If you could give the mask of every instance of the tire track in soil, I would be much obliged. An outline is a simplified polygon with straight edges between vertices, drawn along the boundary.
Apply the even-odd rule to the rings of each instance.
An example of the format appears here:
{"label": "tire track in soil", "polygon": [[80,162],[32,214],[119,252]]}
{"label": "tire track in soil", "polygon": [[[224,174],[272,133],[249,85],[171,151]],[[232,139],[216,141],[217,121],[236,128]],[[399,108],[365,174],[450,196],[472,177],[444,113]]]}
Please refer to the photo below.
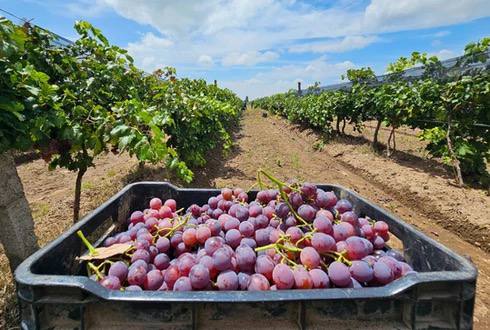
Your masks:
{"label": "tire track in soil", "polygon": [[445,229],[438,224],[440,220],[436,211],[428,213],[426,208],[418,208],[420,201],[415,198],[407,198],[401,191],[375,180],[365,173],[334,157],[325,152],[316,152],[311,148],[315,140],[303,134],[296,128],[282,119],[273,117],[261,118],[261,111],[247,110],[243,116],[240,130],[236,138],[234,149],[226,160],[219,156],[213,156],[203,173],[196,172],[196,182],[192,185],[221,187],[228,186],[240,186],[247,188],[255,182],[255,175],[259,168],[268,169],[280,178],[286,179],[292,177],[313,182],[332,183],[339,184],[360,194],[387,209],[436,240],[462,255],[468,256],[477,266],[479,270],[474,318],[474,329],[490,329],[489,315],[490,297],[490,260],[487,253],[463,240],[457,235]]}

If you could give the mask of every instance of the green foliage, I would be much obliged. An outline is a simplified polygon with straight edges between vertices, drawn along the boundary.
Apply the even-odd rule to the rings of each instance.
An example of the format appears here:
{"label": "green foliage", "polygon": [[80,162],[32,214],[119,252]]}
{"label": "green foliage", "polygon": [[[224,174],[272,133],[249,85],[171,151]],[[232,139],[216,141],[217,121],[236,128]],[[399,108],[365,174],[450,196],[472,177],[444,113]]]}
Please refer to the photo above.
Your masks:
{"label": "green foliage", "polygon": [[221,89],[202,80],[177,79],[175,69],[166,68],[149,75],[133,66],[133,60],[125,50],[110,44],[100,31],[87,22],[76,22],[75,29],[79,36],[77,41],[65,47],[55,46],[50,34],[43,30],[29,25],[19,27],[2,18],[0,22],[0,85],[2,92],[0,99],[0,153],[12,149],[38,149],[51,168],[59,166],[72,170],[84,171],[93,164],[94,157],[105,152],[127,152],[144,162],[158,163],[162,162],[187,182],[191,181],[193,175],[187,165],[204,165],[205,153],[221,143],[226,148],[231,145],[228,127],[237,118],[242,104],[241,100],[229,90]]}
{"label": "green foliage", "polygon": [[[369,67],[347,71],[346,76],[352,83],[351,91],[328,91],[312,93],[302,97],[293,92],[266,97],[253,101],[253,105],[284,116],[290,120],[303,123],[328,132],[332,131],[332,122],[337,118],[337,131],[339,121],[346,120],[358,129],[362,129],[362,122],[368,120],[377,120],[394,128],[404,125],[422,129],[421,139],[428,141],[427,151],[434,156],[439,157],[448,164],[455,165],[454,159],[458,159],[462,173],[482,179],[488,176],[485,165],[490,159],[490,81],[489,68],[474,69],[474,63],[487,61],[486,51],[490,45],[490,38],[484,38],[478,42],[468,44],[465,49],[465,55],[454,68],[445,68],[437,58],[423,53],[413,52],[410,58],[402,57],[388,66],[387,71],[392,74],[381,84],[377,83],[375,75]],[[419,80],[402,79],[404,70],[416,65],[424,65],[424,75]],[[449,140],[453,150],[449,150]]]}

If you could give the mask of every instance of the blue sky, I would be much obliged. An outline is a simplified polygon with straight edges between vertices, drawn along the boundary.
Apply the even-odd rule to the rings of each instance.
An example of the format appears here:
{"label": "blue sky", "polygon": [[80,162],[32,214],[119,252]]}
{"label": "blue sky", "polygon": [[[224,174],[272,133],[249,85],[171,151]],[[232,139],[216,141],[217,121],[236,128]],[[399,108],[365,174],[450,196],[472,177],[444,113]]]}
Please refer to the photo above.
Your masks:
{"label": "blue sky", "polygon": [[77,38],[73,26],[74,20],[87,20],[102,30],[111,42],[129,50],[139,68],[149,71],[168,65],[176,67],[180,76],[205,79],[210,82],[217,78],[220,85],[230,88],[243,97],[247,95],[253,98],[285,91],[296,86],[298,80],[305,86],[318,81],[323,85],[339,82],[342,74],[349,68],[370,66],[379,74],[383,73],[387,64],[414,51],[426,52],[444,59],[460,55],[467,43],[490,35],[490,0],[326,0],[299,1],[291,0],[181,0],[177,1],[95,0],[0,0],[0,7],[70,39]]}

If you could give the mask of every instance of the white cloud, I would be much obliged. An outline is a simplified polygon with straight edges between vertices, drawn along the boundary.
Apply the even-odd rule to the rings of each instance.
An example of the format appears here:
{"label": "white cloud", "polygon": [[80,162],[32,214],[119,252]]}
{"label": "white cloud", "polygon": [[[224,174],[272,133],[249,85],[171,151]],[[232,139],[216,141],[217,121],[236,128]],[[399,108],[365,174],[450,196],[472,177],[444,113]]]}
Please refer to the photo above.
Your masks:
{"label": "white cloud", "polygon": [[459,53],[459,54],[451,50],[447,49],[441,49],[441,50],[427,54],[430,56],[437,56],[440,61],[455,57],[463,54],[461,53]]}
{"label": "white cloud", "polygon": [[324,84],[327,83],[338,82],[341,75],[348,69],[357,67],[352,62],[346,61],[335,63],[328,62],[325,57],[321,57],[312,61],[301,64],[292,64],[280,66],[263,72],[258,73],[251,78],[246,80],[227,80],[220,82],[220,84],[235,91],[242,98],[248,96],[253,99],[259,97],[287,91],[287,90],[297,88],[297,81],[302,82],[304,89],[318,81]]}
{"label": "white cloud", "polygon": [[436,27],[459,23],[490,15],[490,1],[486,0],[468,0],[460,1],[456,0],[452,1],[446,0],[372,0],[365,10],[364,17],[365,28],[375,30],[379,32],[407,30]]}
{"label": "white cloud", "polygon": [[204,55],[200,55],[198,59],[198,63],[206,67],[210,67],[214,65],[214,62],[211,56],[203,54]]}
{"label": "white cloud", "polygon": [[335,53],[344,52],[352,50],[359,49],[363,48],[377,41],[379,37],[373,36],[346,36],[344,38],[332,41],[315,42],[302,44],[293,45],[288,49],[290,52],[297,53],[313,52],[314,53]]}
{"label": "white cloud", "polygon": [[242,53],[236,52],[225,55],[222,60],[222,63],[224,66],[241,65],[251,66],[260,63],[272,61],[278,58],[279,54],[275,52],[269,51],[262,52],[256,51],[251,51]]}
{"label": "white cloud", "polygon": [[[229,67],[242,66],[253,69],[257,64],[266,63],[277,66],[286,50],[293,52],[324,53],[343,52],[364,47],[377,41],[377,34],[415,29],[440,27],[472,20],[490,15],[490,0],[371,0],[366,7],[352,0],[342,0],[328,8],[315,6],[307,2],[291,0],[199,0],[170,1],[95,0],[99,11],[110,8],[123,17],[154,28],[159,33],[148,33],[128,45],[129,53],[135,57],[136,63],[146,70],[152,70],[160,66],[168,65],[175,66],[179,72],[184,68],[197,66],[202,70],[217,70]],[[228,82],[237,87],[241,94],[250,89],[249,95],[259,94],[293,85],[296,78],[312,82],[316,80],[326,81],[326,77],[311,69],[326,66],[335,73],[336,78],[346,70],[335,70],[335,65],[322,60],[303,65],[281,66],[254,76],[244,82]],[[432,38],[440,38],[447,34],[441,31]],[[307,41],[321,38],[328,41]],[[282,73],[285,67],[293,70]],[[81,0],[83,5],[88,0]],[[275,81],[280,76],[284,77]]]}
{"label": "white cloud", "polygon": [[89,17],[98,17],[108,9],[108,7],[104,0],[79,0],[79,2],[73,2],[64,4],[63,9],[68,11],[68,13],[73,14],[78,16]]}

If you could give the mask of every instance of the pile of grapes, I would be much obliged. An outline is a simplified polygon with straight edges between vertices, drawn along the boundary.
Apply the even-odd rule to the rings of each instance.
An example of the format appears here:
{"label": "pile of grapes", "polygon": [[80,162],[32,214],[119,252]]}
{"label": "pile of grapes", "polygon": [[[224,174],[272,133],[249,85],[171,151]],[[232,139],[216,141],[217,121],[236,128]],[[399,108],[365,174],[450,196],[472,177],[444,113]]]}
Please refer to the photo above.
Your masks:
{"label": "pile of grapes", "polygon": [[178,210],[176,201],[170,198],[164,202],[158,198],[151,199],[148,209],[132,212],[127,230],[105,240],[105,247],[127,242],[129,247],[124,253],[102,260],[88,262],[89,276],[108,289],[138,291],[142,290],[179,291],[204,290],[270,290],[332,288],[356,288],[385,285],[400,277],[413,272],[400,253],[384,245],[389,239],[389,228],[385,222],[357,216],[348,200],[339,198],[332,192],[319,189],[313,184],[286,184],[276,180],[279,189],[266,189],[258,192],[254,201],[248,201],[248,195],[241,189],[222,189],[218,196],[209,198],[208,203],[203,205],[192,204],[185,212]]}

